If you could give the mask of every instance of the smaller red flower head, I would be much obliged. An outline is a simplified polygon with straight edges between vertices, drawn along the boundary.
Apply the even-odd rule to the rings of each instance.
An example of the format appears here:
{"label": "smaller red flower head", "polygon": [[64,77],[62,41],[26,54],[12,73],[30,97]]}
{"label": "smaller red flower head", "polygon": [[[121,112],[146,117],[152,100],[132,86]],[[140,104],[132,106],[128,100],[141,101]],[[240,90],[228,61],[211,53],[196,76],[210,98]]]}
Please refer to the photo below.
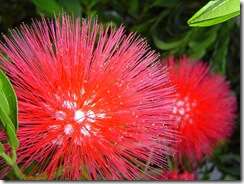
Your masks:
{"label": "smaller red flower head", "polygon": [[187,171],[185,171],[181,172],[168,170],[169,171],[165,171],[162,176],[161,176],[157,179],[162,180],[197,180],[197,177],[196,173],[191,173]]}
{"label": "smaller red flower head", "polygon": [[170,77],[172,81],[171,84],[176,86],[176,99],[175,104],[172,110],[172,115],[178,122],[178,129],[184,138],[183,138],[182,142],[178,142],[177,146],[178,154],[180,161],[185,155],[189,161],[201,161],[204,155],[210,156],[214,148],[219,141],[228,139],[232,133],[234,125],[236,106],[236,99],[233,93],[230,89],[230,85],[223,76],[213,73],[208,65],[200,61],[196,62],[186,57],[178,59],[171,57],[167,60],[163,60],[163,64],[171,67],[170,73]]}

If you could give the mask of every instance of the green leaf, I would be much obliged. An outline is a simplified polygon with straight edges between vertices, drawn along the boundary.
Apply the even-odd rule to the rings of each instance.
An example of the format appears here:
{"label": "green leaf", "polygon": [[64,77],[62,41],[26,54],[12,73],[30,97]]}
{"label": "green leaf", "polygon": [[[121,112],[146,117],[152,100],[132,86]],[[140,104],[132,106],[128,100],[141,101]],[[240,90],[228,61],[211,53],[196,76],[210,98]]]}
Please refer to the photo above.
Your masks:
{"label": "green leaf", "polygon": [[136,16],[138,12],[139,3],[138,0],[130,0],[129,13],[130,11],[131,15]]}
{"label": "green leaf", "polygon": [[229,20],[223,24],[221,28],[222,30],[218,36],[219,38],[216,43],[216,45],[218,49],[215,49],[210,61],[211,65],[214,69],[216,72],[220,72],[222,75],[226,75],[227,63],[227,55],[229,51],[229,47],[228,47],[230,40],[230,34],[232,29],[235,24],[235,21],[231,20]]}
{"label": "green leaf", "polygon": [[188,25],[193,27],[200,26],[198,27],[210,26],[223,22],[240,14],[240,0],[211,0],[188,20]]}
{"label": "green leaf", "polygon": [[99,0],[80,0],[80,3],[86,7],[86,8],[90,9],[94,6],[99,3]]}
{"label": "green leaf", "polygon": [[223,178],[223,180],[237,180],[237,178],[233,176],[227,174],[227,176],[226,174]]}
{"label": "green leaf", "polygon": [[149,20],[149,21],[142,23],[144,24],[137,25],[133,27],[132,27],[130,31],[135,32],[139,32],[137,33],[143,34],[144,33],[145,34],[149,32],[146,30],[149,30],[152,24],[153,20]]}
{"label": "green leaf", "polygon": [[150,9],[151,8],[156,7],[174,7],[182,1],[180,0],[176,0],[172,1],[166,0],[154,0],[153,2],[149,4]]}
{"label": "green leaf", "polygon": [[158,49],[163,50],[168,50],[172,49],[176,47],[180,47],[178,46],[182,45],[182,40],[167,42],[163,42],[165,41],[160,40],[155,36],[153,36],[153,40]]}
{"label": "green leaf", "polygon": [[235,161],[236,162],[240,162],[240,155],[229,153],[231,154],[225,154],[219,155],[219,159],[224,163],[229,163]]}
{"label": "green leaf", "polygon": [[159,39],[155,36],[154,35],[152,36],[154,43],[158,49],[163,50],[169,50],[175,48],[179,48],[183,46],[188,40],[188,39],[191,34],[191,32],[188,32],[187,35],[186,33],[182,39],[175,40],[171,40],[167,42],[165,42]]}
{"label": "green leaf", "polygon": [[49,17],[53,17],[55,13],[57,16],[61,11],[62,13],[62,7],[54,0],[31,0],[36,6],[37,10],[41,13],[45,15],[43,16]]}
{"label": "green leaf", "polygon": [[81,15],[81,6],[78,0],[60,0],[60,2],[62,6],[63,7],[65,12],[66,12],[70,15],[72,15],[73,14],[75,18],[80,17]]}
{"label": "green leaf", "polygon": [[6,97],[2,91],[0,91],[0,105],[4,110],[7,115],[11,114],[10,113],[10,110],[8,102]]}
{"label": "green leaf", "polygon": [[2,143],[0,141],[0,156],[3,152],[4,154],[4,147]]}
{"label": "green leaf", "polygon": [[203,39],[202,42],[190,41],[189,43],[189,47],[193,50],[205,49],[209,47],[212,43],[213,44],[217,37],[217,33],[215,32],[209,32],[212,34],[207,35],[209,36],[205,38],[207,39]]}
{"label": "green leaf", "polygon": [[[1,98],[0,96],[1,103],[0,101],[0,106],[3,107],[5,112],[10,119],[13,124],[15,131],[16,132],[17,132],[18,126],[18,113],[17,98],[14,90],[11,83],[10,82],[5,74],[0,70],[0,93]],[[5,101],[6,99],[7,101],[7,102]],[[9,106],[9,110],[8,108]]]}
{"label": "green leaf", "polygon": [[11,147],[15,149],[17,149],[19,146],[19,142],[16,135],[16,131],[14,126],[11,120],[7,115],[1,106],[0,107],[0,117],[1,123],[5,132],[6,132],[8,138],[8,142]]}
{"label": "green leaf", "polygon": [[222,26],[218,25],[216,25],[209,28],[193,28],[191,29],[192,31],[191,39],[189,40],[188,45],[189,49],[186,52],[187,55],[195,59],[201,59],[207,52],[209,50],[215,46],[216,41],[218,38],[218,33],[220,29],[218,29]]}

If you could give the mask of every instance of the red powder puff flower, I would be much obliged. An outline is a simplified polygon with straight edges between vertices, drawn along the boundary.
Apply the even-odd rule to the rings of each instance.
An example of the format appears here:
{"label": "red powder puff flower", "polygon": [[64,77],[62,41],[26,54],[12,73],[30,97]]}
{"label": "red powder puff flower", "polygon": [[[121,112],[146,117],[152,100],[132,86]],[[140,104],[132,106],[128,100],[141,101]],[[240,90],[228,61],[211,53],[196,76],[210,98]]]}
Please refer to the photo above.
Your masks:
{"label": "red powder puff flower", "polygon": [[195,173],[190,173],[187,171],[180,172],[176,171],[168,170],[166,171],[157,179],[162,180],[197,180],[197,174]]}
{"label": "red powder puff flower", "polygon": [[177,59],[170,57],[169,59],[163,61],[165,66],[170,66],[171,68],[170,72],[171,84],[176,86],[176,99],[175,104],[172,110],[172,116],[176,117],[176,121],[178,121],[178,130],[184,138],[182,141],[177,143],[178,157],[179,155],[180,160],[185,156],[191,161],[201,161],[205,155],[210,156],[218,142],[222,140],[227,140],[230,136],[233,130],[234,124],[236,105],[236,99],[231,90],[230,89],[230,84],[226,82],[223,76],[213,73],[208,65],[200,61],[199,62],[195,62],[188,58],[184,57]]}
{"label": "red powder puff flower", "polygon": [[[23,24],[20,31],[16,30],[11,31],[12,39],[5,37],[6,45],[1,44],[0,49],[7,55],[11,62],[0,54],[1,67],[11,79],[17,94],[19,107],[19,129],[17,133],[20,143],[18,151],[18,162],[21,166],[22,171],[31,165],[32,169],[30,173],[45,176],[49,179],[116,179],[145,179],[153,177],[144,172],[145,166],[150,171],[156,171],[157,167],[163,167],[166,163],[162,156],[164,154],[171,155],[174,151],[171,145],[176,133],[169,128],[176,125],[168,119],[169,113],[168,109],[172,107],[173,97],[171,88],[160,88],[168,83],[168,70],[161,67],[158,56],[154,51],[150,51],[148,46],[143,39],[139,39],[133,34],[125,35],[122,26],[117,31],[109,27],[104,29],[103,26],[92,20],[83,20],[80,28],[80,19],[75,20],[63,14],[61,24],[58,18],[53,21],[42,20],[41,22],[34,22],[32,27]],[[148,166],[148,159],[153,163]]]}

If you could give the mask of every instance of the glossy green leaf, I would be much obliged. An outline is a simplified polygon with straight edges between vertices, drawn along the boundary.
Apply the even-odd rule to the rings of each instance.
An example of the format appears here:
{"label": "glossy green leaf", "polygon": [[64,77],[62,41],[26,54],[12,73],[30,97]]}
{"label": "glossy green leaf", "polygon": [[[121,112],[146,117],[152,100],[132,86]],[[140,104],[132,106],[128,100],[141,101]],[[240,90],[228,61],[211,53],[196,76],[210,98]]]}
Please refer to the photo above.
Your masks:
{"label": "glossy green leaf", "polygon": [[7,115],[9,115],[10,114],[10,110],[9,105],[7,99],[5,95],[1,90],[0,93],[0,105],[4,110]]}
{"label": "glossy green leaf", "polygon": [[213,0],[211,1],[210,1],[188,20],[188,25],[194,27],[198,26],[201,27],[210,26],[223,22],[240,14],[240,0]]}
{"label": "glossy green leaf", "polygon": [[2,143],[0,141],[0,154],[4,153],[4,147]]}
{"label": "glossy green leaf", "polygon": [[[2,107],[6,114],[10,119],[13,124],[15,132],[17,131],[18,127],[18,113],[17,98],[14,90],[11,83],[10,82],[6,75],[0,69],[0,98],[1,102],[0,103],[0,107]],[[7,102],[5,101],[6,99],[7,101]]]}
{"label": "glossy green leaf", "polygon": [[5,132],[6,132],[8,138],[8,142],[11,147],[15,149],[17,149],[19,146],[19,142],[17,138],[15,128],[11,120],[7,115],[1,106],[0,107],[0,117],[1,123]]}
{"label": "glossy green leaf", "polygon": [[54,0],[31,0],[36,6],[36,7],[40,14],[41,13],[45,15],[44,16],[48,17],[52,17],[54,16],[54,12],[57,16],[61,11],[62,13],[62,7]]}

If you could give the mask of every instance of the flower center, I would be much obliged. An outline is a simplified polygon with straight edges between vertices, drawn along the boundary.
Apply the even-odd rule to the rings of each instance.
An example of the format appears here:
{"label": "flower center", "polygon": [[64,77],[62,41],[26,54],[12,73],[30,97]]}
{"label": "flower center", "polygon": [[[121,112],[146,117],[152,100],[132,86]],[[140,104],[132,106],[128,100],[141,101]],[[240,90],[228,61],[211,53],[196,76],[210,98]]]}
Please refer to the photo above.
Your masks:
{"label": "flower center", "polygon": [[[64,133],[59,135],[52,141],[53,144],[60,145],[64,142],[62,141],[66,139],[66,140],[71,138],[76,145],[82,145],[82,143],[86,137],[91,137],[91,135],[95,135],[98,133],[98,129],[94,128],[94,124],[97,120],[101,119],[106,118],[106,114],[101,110],[97,111],[97,110],[93,108],[96,104],[97,103],[94,103],[92,98],[85,101],[84,100],[82,105],[78,100],[77,95],[75,94],[70,95],[68,92],[69,100],[63,100],[63,103],[60,96],[56,95],[55,94],[56,99],[62,103],[62,107],[58,110],[55,113],[55,119],[57,120],[58,124],[48,126],[49,130],[52,132],[59,130]],[[85,89],[81,90],[81,95],[85,94],[84,90]]]}
{"label": "flower center", "polygon": [[193,123],[192,114],[193,108],[195,108],[197,104],[196,101],[191,102],[188,96],[186,96],[182,98],[178,98],[175,103],[174,108],[173,106],[172,112],[176,117],[176,121],[179,123],[186,122]]}

